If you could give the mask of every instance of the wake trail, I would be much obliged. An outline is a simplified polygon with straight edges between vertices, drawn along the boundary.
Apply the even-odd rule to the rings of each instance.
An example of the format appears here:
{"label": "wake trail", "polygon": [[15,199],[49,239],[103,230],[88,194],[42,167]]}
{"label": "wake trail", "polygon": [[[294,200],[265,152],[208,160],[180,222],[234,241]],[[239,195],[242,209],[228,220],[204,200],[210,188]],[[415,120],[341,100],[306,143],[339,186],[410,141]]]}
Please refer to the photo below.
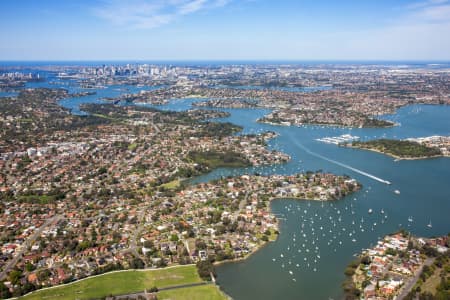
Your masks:
{"label": "wake trail", "polygon": [[379,182],[390,185],[391,183],[390,181],[382,179],[378,177],[363,171],[355,168],[351,166],[332,159],[326,157],[322,155],[312,151],[294,139],[291,139],[298,147],[302,149],[309,154],[324,160],[355,172],[362,175]]}

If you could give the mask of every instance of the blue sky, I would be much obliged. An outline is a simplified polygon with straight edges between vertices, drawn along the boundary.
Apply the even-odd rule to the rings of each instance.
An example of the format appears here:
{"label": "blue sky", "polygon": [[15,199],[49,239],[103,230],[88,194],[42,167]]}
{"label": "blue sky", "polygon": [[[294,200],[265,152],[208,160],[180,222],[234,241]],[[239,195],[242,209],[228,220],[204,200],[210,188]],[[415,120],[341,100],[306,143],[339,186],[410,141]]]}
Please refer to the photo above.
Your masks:
{"label": "blue sky", "polygon": [[416,1],[394,0],[362,0],[356,1],[340,0],[123,0],[0,0],[0,60],[450,60],[450,0],[420,0]]}

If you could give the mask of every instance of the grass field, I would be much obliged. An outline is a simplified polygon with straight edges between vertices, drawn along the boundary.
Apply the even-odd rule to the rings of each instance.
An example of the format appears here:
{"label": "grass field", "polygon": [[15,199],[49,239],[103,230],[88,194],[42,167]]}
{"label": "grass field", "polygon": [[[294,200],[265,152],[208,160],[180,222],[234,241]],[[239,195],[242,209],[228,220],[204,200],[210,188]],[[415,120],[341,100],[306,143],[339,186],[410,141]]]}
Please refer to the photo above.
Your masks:
{"label": "grass field", "polygon": [[162,269],[141,271],[126,271],[113,273],[109,273],[96,277],[90,278],[67,285],[39,291],[20,298],[25,300],[50,299],[67,300],[100,298],[110,295],[118,295],[141,291],[155,286],[159,288],[176,285],[200,282],[202,281],[198,275],[194,265]]}
{"label": "grass field", "polygon": [[423,283],[421,287],[421,291],[425,292],[429,292],[433,294],[433,296],[436,292],[436,288],[439,284],[441,279],[440,280],[440,275],[441,269],[437,268],[434,273]]}
{"label": "grass field", "polygon": [[182,182],[178,179],[161,185],[161,187],[163,187],[167,189],[175,189],[179,187],[181,183]]}
{"label": "grass field", "polygon": [[166,291],[162,291],[157,294],[159,300],[192,300],[192,299],[199,300],[224,300],[228,299],[219,289],[216,285],[204,285],[202,286],[192,287]]}

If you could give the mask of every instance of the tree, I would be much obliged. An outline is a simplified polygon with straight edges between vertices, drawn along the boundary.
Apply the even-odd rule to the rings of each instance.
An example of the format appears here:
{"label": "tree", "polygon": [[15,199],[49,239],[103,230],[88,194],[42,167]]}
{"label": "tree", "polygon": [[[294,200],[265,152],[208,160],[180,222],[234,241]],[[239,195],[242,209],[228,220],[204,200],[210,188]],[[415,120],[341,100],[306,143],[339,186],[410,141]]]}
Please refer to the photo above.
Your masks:
{"label": "tree", "polygon": [[51,272],[47,269],[43,269],[45,270],[39,270],[41,271],[37,272],[37,277],[40,282],[46,281],[51,275]]}
{"label": "tree", "polygon": [[150,249],[154,247],[154,245],[153,241],[145,240],[143,244],[143,245],[145,248]]}
{"label": "tree", "polygon": [[200,261],[196,263],[198,273],[200,277],[204,280],[209,280],[211,279],[210,274],[212,273],[215,277],[216,275],[215,270],[213,264],[208,260],[204,261]]}
{"label": "tree", "polygon": [[18,283],[22,275],[22,272],[19,270],[12,270],[9,274],[9,276],[8,277],[10,282],[14,285]]}
{"label": "tree", "polygon": [[207,246],[205,242],[199,239],[198,239],[195,241],[195,245],[196,249],[201,250],[203,250],[207,248]]}
{"label": "tree", "polygon": [[365,265],[369,265],[371,261],[371,260],[369,256],[365,256],[361,258],[361,263]]}
{"label": "tree", "polygon": [[179,239],[177,234],[172,234],[170,238],[170,241],[177,242]]}
{"label": "tree", "polygon": [[35,268],[35,267],[32,263],[28,262],[27,262],[25,266],[26,271],[29,272],[33,271]]}
{"label": "tree", "polygon": [[388,248],[385,252],[386,255],[390,255],[395,256],[397,253],[398,252],[394,249],[390,248]]}
{"label": "tree", "polygon": [[354,275],[355,271],[356,270],[350,267],[347,267],[345,270],[344,274],[347,276],[351,276]]}
{"label": "tree", "polygon": [[133,269],[143,269],[145,266],[143,261],[139,258],[134,258],[128,263],[130,264],[130,268]]}
{"label": "tree", "polygon": [[0,282],[0,298],[4,299],[9,298],[12,296],[9,290],[4,284],[3,282]]}

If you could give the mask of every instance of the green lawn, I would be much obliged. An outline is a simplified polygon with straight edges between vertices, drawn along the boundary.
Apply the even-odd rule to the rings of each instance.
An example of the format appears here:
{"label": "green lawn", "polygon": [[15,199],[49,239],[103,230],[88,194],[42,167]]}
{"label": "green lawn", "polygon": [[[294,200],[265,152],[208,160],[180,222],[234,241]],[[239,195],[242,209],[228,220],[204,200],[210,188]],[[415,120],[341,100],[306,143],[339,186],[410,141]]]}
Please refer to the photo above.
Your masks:
{"label": "green lawn", "polygon": [[188,155],[189,159],[193,162],[201,165],[206,166],[212,169],[223,167],[231,168],[246,167],[252,164],[240,153],[229,151],[220,152],[218,151],[206,151],[202,152],[196,151],[191,151]]}
{"label": "green lawn", "polygon": [[270,233],[269,240],[270,241],[276,241],[278,237],[278,235],[275,231],[274,229],[270,229],[271,235]]}
{"label": "green lawn", "polygon": [[437,268],[433,274],[423,283],[421,287],[421,291],[425,292],[429,292],[433,294],[433,296],[436,292],[436,289],[439,284],[441,280],[440,275],[441,269]]}
{"label": "green lawn", "polygon": [[171,268],[142,271],[126,271],[114,273],[110,273],[97,277],[84,280],[67,285],[37,292],[21,297],[21,299],[29,300],[40,299],[56,299],[60,300],[101,298],[110,295],[117,295],[135,292],[142,291],[146,288],[149,289],[155,285],[159,288],[164,287],[182,284],[200,282],[202,281],[198,275],[195,266],[192,265],[188,266],[182,266]]}
{"label": "green lawn", "polygon": [[167,189],[175,189],[179,187],[181,183],[182,182],[178,179],[177,179],[161,185],[161,187],[163,187]]}
{"label": "green lawn", "polygon": [[157,296],[159,300],[189,300],[193,299],[198,300],[224,300],[228,299],[220,290],[217,286],[213,285],[202,285],[204,286],[199,286],[187,288],[165,291],[158,292]]}
{"label": "green lawn", "polygon": [[138,147],[138,144],[137,143],[133,143],[128,146],[128,150],[133,151]]}
{"label": "green lawn", "polygon": [[106,119],[111,120],[116,120],[115,118],[101,114],[94,114],[96,113],[92,114],[93,116]]}

